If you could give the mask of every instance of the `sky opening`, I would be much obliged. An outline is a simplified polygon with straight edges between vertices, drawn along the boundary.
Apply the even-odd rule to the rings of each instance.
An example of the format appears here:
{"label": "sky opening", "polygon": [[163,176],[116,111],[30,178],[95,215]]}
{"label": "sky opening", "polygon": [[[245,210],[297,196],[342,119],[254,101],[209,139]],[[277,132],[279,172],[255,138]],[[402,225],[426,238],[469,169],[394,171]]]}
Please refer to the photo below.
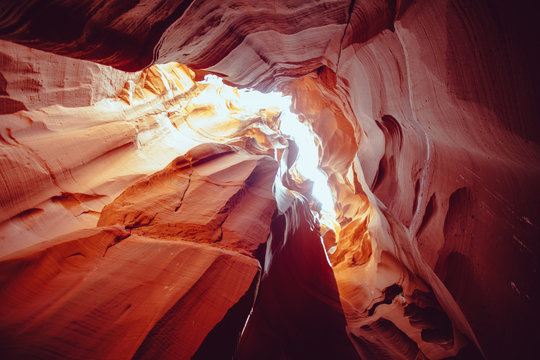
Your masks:
{"label": "sky opening", "polygon": [[297,115],[290,110],[292,100],[291,96],[286,96],[278,92],[262,93],[258,91],[250,89],[240,89],[235,96],[233,88],[223,85],[222,79],[214,75],[207,75],[203,83],[213,84],[222,89],[224,98],[233,99],[237,106],[250,113],[257,114],[259,110],[274,107],[279,109],[281,113],[280,119],[281,121],[280,130],[283,134],[291,137],[297,144],[299,148],[299,153],[296,165],[296,169],[299,175],[305,179],[311,180],[313,184],[312,196],[321,203],[321,216],[335,218],[335,214],[333,197],[330,189],[328,185],[327,175],[319,168],[319,150],[316,144],[316,136],[309,126],[300,122]]}

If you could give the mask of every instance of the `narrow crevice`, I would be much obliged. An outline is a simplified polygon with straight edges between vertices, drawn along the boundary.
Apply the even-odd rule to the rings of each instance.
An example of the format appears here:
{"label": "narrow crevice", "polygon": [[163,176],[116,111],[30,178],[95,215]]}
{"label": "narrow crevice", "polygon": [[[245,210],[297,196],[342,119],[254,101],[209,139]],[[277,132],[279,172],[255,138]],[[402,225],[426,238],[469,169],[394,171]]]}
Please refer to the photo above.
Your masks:
{"label": "narrow crevice", "polygon": [[436,209],[436,202],[435,204],[436,195],[434,194],[433,193],[426,207],[422,221],[416,233],[416,236],[419,236],[425,228],[433,216]]}
{"label": "narrow crevice", "polygon": [[116,245],[122,241],[126,239],[132,235],[130,234],[124,234],[117,236],[112,242],[108,244],[102,256],[103,257],[105,257],[106,254],[110,248]]}
{"label": "narrow crevice", "polygon": [[261,274],[259,269],[250,286],[243,296],[229,309],[223,318],[208,334],[191,359],[198,360],[233,359],[238,344],[244,327],[252,310],[258,291]]}
{"label": "narrow crevice", "polygon": [[187,192],[189,188],[191,183],[191,179],[193,172],[193,170],[190,171],[188,178],[188,183],[182,195],[179,203],[177,207],[176,207],[174,211],[177,212],[178,212],[183,203],[183,201]]}
{"label": "narrow crevice", "polygon": [[376,303],[368,310],[368,315],[371,316],[373,315],[376,309],[379,305],[385,304],[389,305],[393,302],[394,298],[403,292],[403,288],[399,285],[397,284],[393,284],[383,290],[384,298],[383,300]]}
{"label": "narrow crevice", "polygon": [[340,44],[339,49],[338,58],[336,66],[336,76],[338,73],[339,69],[339,65],[342,51],[342,47],[344,39],[346,34],[351,20],[354,7],[356,0],[351,0],[351,2],[349,6],[347,23],[346,24],[344,31],[340,40]]}
{"label": "narrow crevice", "polygon": [[[223,238],[223,228],[221,223],[220,228],[220,234],[217,240],[213,241],[216,242],[221,242]],[[227,214],[227,217],[224,219],[226,220],[228,216]]]}
{"label": "narrow crevice", "polygon": [[[219,212],[218,214],[222,214],[226,213],[226,214],[224,218],[219,225],[220,233],[219,237],[213,242],[221,242],[223,238],[223,226],[226,221],[230,215],[234,208],[242,197],[243,197],[245,190],[246,189],[242,188],[232,196],[226,204]],[[246,182],[249,181],[249,177],[246,181]]]}

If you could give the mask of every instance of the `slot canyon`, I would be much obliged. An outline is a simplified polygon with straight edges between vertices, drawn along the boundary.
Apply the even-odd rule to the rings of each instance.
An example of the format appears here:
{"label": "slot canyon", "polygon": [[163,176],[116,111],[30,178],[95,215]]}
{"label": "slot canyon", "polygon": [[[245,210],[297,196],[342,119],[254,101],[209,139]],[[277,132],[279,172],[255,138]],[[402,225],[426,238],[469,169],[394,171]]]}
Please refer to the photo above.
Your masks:
{"label": "slot canyon", "polygon": [[0,358],[5,359],[497,359],[537,359],[540,340],[540,134],[538,33],[535,4],[532,0],[221,0],[0,0]]}

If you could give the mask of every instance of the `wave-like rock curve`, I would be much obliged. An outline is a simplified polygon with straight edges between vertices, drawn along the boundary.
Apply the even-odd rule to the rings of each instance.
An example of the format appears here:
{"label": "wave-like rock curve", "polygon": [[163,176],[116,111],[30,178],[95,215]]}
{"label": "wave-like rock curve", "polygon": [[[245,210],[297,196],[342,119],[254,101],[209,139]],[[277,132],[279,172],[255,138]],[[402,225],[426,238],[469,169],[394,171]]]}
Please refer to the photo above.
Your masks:
{"label": "wave-like rock curve", "polygon": [[[2,41],[0,75],[2,213],[1,248],[7,262],[16,251],[42,251],[30,246],[70,231],[94,227],[103,208],[136,181],[159,170],[197,144],[187,141],[182,147],[165,142],[175,127],[162,120],[176,117],[178,126],[192,109],[178,107],[179,101],[203,90],[194,81],[207,71],[223,75],[227,83],[266,90],[279,89],[293,96],[293,107],[321,138],[321,166],[329,175],[341,229],[332,241],[331,231],[325,239],[351,343],[362,357],[451,357],[534,358],[539,295],[534,276],[538,271],[539,166],[538,78],[534,15],[526,1],[401,1],[290,1],[268,2],[159,1],[149,0],[127,4],[121,1],[50,2],[26,1],[0,4],[0,37],[35,49]],[[270,138],[264,145],[245,139],[236,128],[227,135],[252,156],[266,156],[285,143]],[[128,227],[139,230],[144,222],[134,217]],[[178,61],[196,70],[174,65],[147,66]],[[75,59],[90,60],[113,68]],[[253,278],[245,280],[245,292]],[[119,70],[140,71],[129,75]],[[216,226],[206,226],[215,235]],[[117,94],[114,100],[99,101]]]}

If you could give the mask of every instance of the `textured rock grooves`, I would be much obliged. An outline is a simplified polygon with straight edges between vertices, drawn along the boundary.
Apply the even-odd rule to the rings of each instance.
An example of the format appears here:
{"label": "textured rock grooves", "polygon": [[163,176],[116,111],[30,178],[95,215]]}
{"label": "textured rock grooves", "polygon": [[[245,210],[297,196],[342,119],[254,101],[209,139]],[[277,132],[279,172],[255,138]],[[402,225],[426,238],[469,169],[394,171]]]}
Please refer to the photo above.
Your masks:
{"label": "textured rock grooves", "polygon": [[[242,298],[248,295],[247,303],[236,315],[245,321],[254,298],[253,285],[259,277],[260,265],[251,255],[266,240],[274,205],[270,190],[276,169],[275,162],[267,157],[236,153],[226,146],[201,145],[174,161],[166,168],[134,184],[103,210],[96,229],[81,231],[30,247],[5,258],[1,262],[2,285],[1,308],[14,310],[3,316],[2,346],[4,355],[14,358],[44,357],[49,358],[189,358],[194,354],[205,337],[222,319],[228,310]],[[209,196],[202,207],[189,191],[184,198],[186,210],[171,221],[177,199],[186,183],[185,167],[193,169],[192,187]],[[243,205],[263,208],[258,217],[239,219],[240,212],[234,210]],[[216,179],[213,163],[225,161],[231,166],[221,171],[221,177]],[[236,321],[228,330],[239,333],[245,323]],[[239,222],[250,230],[241,237],[236,233]],[[231,204],[240,187],[245,189],[243,194]],[[225,234],[217,245],[220,226]],[[216,192],[215,187],[232,188]],[[16,329],[16,335],[9,332]]]}
{"label": "textured rock grooves", "polygon": [[[540,295],[537,283],[540,256],[539,227],[540,142],[536,21],[532,1],[391,0],[215,1],[32,1],[0,2],[0,240],[0,352],[7,358],[79,358],[314,359],[537,358]],[[242,122],[236,109],[228,103],[225,116],[210,105],[191,101],[213,86],[196,82],[209,72],[221,74],[230,85],[289,93],[302,121],[310,124],[320,141],[321,168],[329,175],[339,224],[334,232],[318,224],[287,170],[295,160],[294,144],[275,132],[276,115],[269,110]]]}

